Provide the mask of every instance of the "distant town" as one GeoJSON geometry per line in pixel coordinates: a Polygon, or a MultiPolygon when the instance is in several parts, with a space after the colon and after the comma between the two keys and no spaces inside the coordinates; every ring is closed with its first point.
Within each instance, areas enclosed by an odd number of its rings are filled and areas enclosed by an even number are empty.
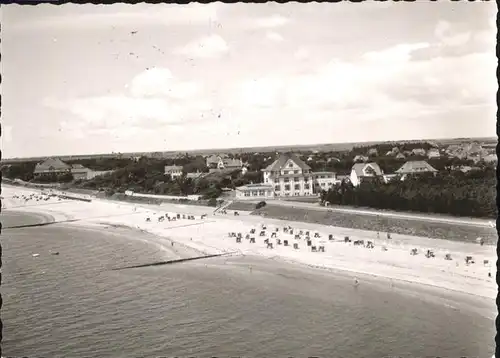
{"type": "Polygon", "coordinates": [[[325,206],[332,205],[357,206],[407,211],[432,212],[464,216],[492,217],[496,214],[495,195],[496,139],[460,139],[436,141],[413,141],[340,145],[322,145],[305,147],[240,150],[235,149],[208,153],[150,153],[139,155],[114,154],[96,156],[35,158],[3,160],[2,172],[5,179],[18,184],[62,187],[69,190],[89,190],[108,197],[132,199],[181,200],[194,204],[227,207],[241,201],[253,205],[262,202],[281,200],[315,202],[325,206]]]}

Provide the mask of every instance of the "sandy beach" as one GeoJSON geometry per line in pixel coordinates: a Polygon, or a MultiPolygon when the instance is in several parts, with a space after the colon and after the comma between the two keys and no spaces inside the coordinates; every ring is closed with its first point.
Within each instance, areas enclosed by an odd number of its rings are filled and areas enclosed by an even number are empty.
{"type": "Polygon", "coordinates": [[[251,255],[275,259],[325,269],[341,270],[360,275],[371,275],[386,279],[399,280],[457,291],[488,298],[495,299],[497,294],[496,275],[496,254],[494,246],[393,234],[389,241],[383,232],[378,237],[376,232],[270,219],[252,215],[247,212],[239,212],[238,217],[229,211],[225,214],[213,214],[213,208],[178,204],[148,205],[109,201],[93,198],[91,202],[63,199],[51,197],[47,200],[33,198],[27,201],[21,196],[40,195],[41,191],[22,187],[14,187],[3,185],[2,190],[2,210],[24,211],[53,216],[55,221],[78,220],[63,225],[99,226],[111,230],[115,224],[149,232],[165,240],[164,245],[181,245],[203,254],[232,253],[236,255],[251,255]],[[326,252],[312,252],[303,235],[297,241],[294,236],[301,231],[310,231],[312,246],[324,246],[326,252]],[[368,248],[352,244],[357,240],[372,241],[375,248],[368,248]],[[290,246],[278,245],[272,234],[278,228],[277,239],[288,240],[290,246]],[[158,221],[159,217],[167,214],[170,218],[180,213],[180,219],[158,221]],[[235,237],[229,237],[229,232],[242,233],[241,243],[237,243],[235,237]],[[283,233],[283,227],[293,227],[294,235],[283,233]],[[435,258],[426,258],[425,253],[430,249],[435,253],[435,258]],[[465,261],[466,256],[472,256],[475,262],[467,265],[465,261]],[[266,238],[273,244],[272,250],[263,242],[266,238]],[[256,239],[254,244],[245,238],[248,234],[256,239]],[[267,228],[263,237],[259,235],[263,225],[267,228]],[[409,255],[412,249],[418,249],[418,255],[409,255]],[[453,260],[444,260],[445,254],[450,254],[453,260]],[[353,242],[345,243],[344,236],[348,236],[353,242]],[[256,234],[250,234],[250,229],[256,229],[256,234]],[[293,248],[294,243],[298,243],[298,249],[293,248]],[[328,240],[331,234],[335,240],[328,240]],[[187,219],[188,214],[195,219],[187,219]],[[321,236],[315,238],[315,232],[321,236]]]}

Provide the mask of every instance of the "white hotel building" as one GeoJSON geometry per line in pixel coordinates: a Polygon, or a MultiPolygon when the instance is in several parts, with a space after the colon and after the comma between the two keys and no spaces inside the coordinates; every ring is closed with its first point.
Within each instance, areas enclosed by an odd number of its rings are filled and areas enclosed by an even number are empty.
{"type": "Polygon", "coordinates": [[[312,196],[317,194],[322,190],[327,190],[333,186],[337,181],[335,173],[331,172],[312,172],[310,167],[296,155],[292,153],[281,154],[272,164],[262,170],[263,174],[263,183],[240,187],[236,189],[236,199],[243,199],[252,200],[286,197],[297,197],[312,196]]]}

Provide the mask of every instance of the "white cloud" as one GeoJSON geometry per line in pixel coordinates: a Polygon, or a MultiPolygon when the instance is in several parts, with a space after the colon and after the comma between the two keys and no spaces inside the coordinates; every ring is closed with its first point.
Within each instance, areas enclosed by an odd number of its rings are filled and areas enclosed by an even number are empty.
{"type": "Polygon", "coordinates": [[[417,50],[424,49],[430,47],[430,43],[417,43],[413,44],[402,44],[380,51],[372,51],[367,53],[363,55],[363,58],[369,61],[383,63],[388,64],[399,63],[404,62],[409,60],[412,52],[417,50]]]}
{"type": "Polygon", "coordinates": [[[245,107],[273,107],[279,104],[279,97],[283,84],[281,80],[274,78],[262,78],[262,79],[246,81],[241,85],[239,93],[241,96],[239,99],[239,104],[245,107]]]}
{"type": "Polygon", "coordinates": [[[441,20],[436,26],[434,33],[442,45],[449,46],[462,46],[466,44],[472,37],[471,31],[463,32],[455,32],[451,24],[448,22],[441,20]]]}
{"type": "Polygon", "coordinates": [[[244,113],[253,112],[256,119],[260,116],[254,110],[274,110],[276,114],[286,109],[291,111],[293,117],[308,116],[308,112],[321,117],[321,113],[329,113],[332,121],[338,121],[342,118],[361,121],[376,119],[402,119],[439,113],[454,110],[463,106],[494,104],[497,85],[493,74],[496,64],[495,54],[478,53],[456,57],[437,58],[426,61],[410,61],[411,52],[429,46],[424,43],[404,44],[376,52],[368,53],[356,62],[333,61],[311,73],[303,75],[276,77],[265,77],[245,83],[235,92],[239,99],[239,112],[244,113]]]}
{"type": "Polygon", "coordinates": [[[198,83],[190,82],[184,82],[176,81],[168,68],[152,68],[141,73],[132,80],[130,86],[130,93],[136,97],[163,96],[167,96],[171,98],[182,99],[193,97],[200,92],[200,86],[198,83]]]}
{"type": "Polygon", "coordinates": [[[283,26],[289,22],[290,20],[287,18],[280,15],[272,15],[274,16],[260,18],[251,20],[250,23],[251,26],[261,28],[274,28],[283,26]]]}
{"type": "Polygon", "coordinates": [[[275,42],[281,42],[285,39],[278,33],[274,32],[268,32],[266,35],[267,39],[268,39],[275,42]]]}
{"type": "Polygon", "coordinates": [[[216,58],[228,52],[229,48],[225,40],[221,36],[213,34],[213,35],[204,36],[197,40],[192,42],[181,48],[174,50],[174,53],[185,55],[190,57],[205,58],[216,58]]]}
{"type": "Polygon", "coordinates": [[[76,136],[80,130],[84,128],[86,133],[102,130],[114,130],[119,133],[129,127],[156,128],[176,124],[180,125],[194,121],[199,121],[201,114],[206,113],[211,109],[211,102],[204,100],[191,100],[188,106],[172,102],[165,99],[155,98],[134,98],[136,97],[120,96],[111,96],[95,97],[62,101],[51,99],[46,99],[43,104],[48,107],[69,112],[75,116],[61,124],[63,129],[68,132],[72,131],[76,136]]]}
{"type": "Polygon", "coordinates": [[[434,32],[435,36],[440,39],[444,37],[449,33],[451,29],[451,25],[449,22],[442,20],[440,20],[437,24],[434,32]]]}
{"type": "Polygon", "coordinates": [[[298,60],[304,60],[308,58],[309,58],[310,54],[308,50],[305,48],[302,47],[295,51],[293,56],[298,60]]]}

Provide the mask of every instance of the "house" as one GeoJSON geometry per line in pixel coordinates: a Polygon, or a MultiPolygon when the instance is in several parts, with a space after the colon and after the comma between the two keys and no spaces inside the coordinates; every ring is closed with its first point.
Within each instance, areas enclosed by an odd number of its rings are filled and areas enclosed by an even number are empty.
{"type": "Polygon", "coordinates": [[[49,158],[44,161],[36,164],[35,169],[33,173],[34,177],[38,177],[51,174],[63,174],[71,172],[72,166],[64,162],[58,158],[49,158]]]}
{"type": "Polygon", "coordinates": [[[194,180],[198,179],[202,177],[203,177],[203,173],[202,173],[198,171],[198,172],[187,173],[186,176],[186,178],[194,180]]]}
{"type": "Polygon", "coordinates": [[[173,180],[181,177],[182,175],[183,167],[181,166],[172,165],[170,166],[165,166],[164,173],[166,175],[170,175],[171,179],[173,180]]]}
{"type": "Polygon", "coordinates": [[[361,182],[366,180],[370,180],[377,177],[381,177],[383,174],[381,169],[378,164],[374,162],[368,163],[358,163],[354,164],[351,171],[350,180],[354,186],[358,186],[361,182]]]}
{"type": "Polygon", "coordinates": [[[312,172],[312,175],[315,192],[318,193],[322,191],[322,190],[326,190],[326,191],[333,187],[334,185],[340,183],[340,182],[341,181],[336,178],[336,173],[332,172],[312,172]]]}
{"type": "Polygon", "coordinates": [[[219,164],[222,160],[227,158],[227,155],[223,154],[219,155],[212,155],[206,158],[206,166],[209,168],[217,168],[219,164]]]}
{"type": "Polygon", "coordinates": [[[370,159],[366,156],[362,155],[358,155],[354,157],[353,162],[366,162],[370,159]]]}
{"type": "Polygon", "coordinates": [[[97,176],[112,172],[113,171],[108,171],[96,172],[89,169],[85,167],[80,164],[73,164],[71,165],[64,162],[58,158],[49,158],[43,162],[36,164],[34,172],[34,177],[39,177],[44,175],[53,174],[62,174],[71,173],[74,180],[85,180],[92,179],[97,176]]]}
{"type": "Polygon", "coordinates": [[[230,170],[234,169],[234,170],[238,169],[242,170],[241,169],[243,166],[242,160],[238,159],[223,159],[221,158],[218,163],[217,166],[218,169],[225,169],[230,170]]]}
{"type": "Polygon", "coordinates": [[[262,168],[264,184],[273,185],[275,196],[308,196],[313,195],[313,176],[311,172],[311,168],[294,153],[285,153],[278,156],[276,160],[263,170],[262,168]]]}
{"type": "Polygon", "coordinates": [[[487,163],[491,163],[496,162],[498,161],[497,156],[497,154],[489,154],[483,157],[482,156],[482,160],[487,163]]]}
{"type": "Polygon", "coordinates": [[[402,153],[398,153],[395,158],[398,159],[406,159],[406,156],[402,153]]]}
{"type": "Polygon", "coordinates": [[[435,148],[430,148],[427,153],[427,157],[430,159],[436,158],[440,158],[440,153],[439,149],[435,148]]]}
{"type": "Polygon", "coordinates": [[[241,173],[242,175],[246,175],[247,171],[248,173],[248,168],[245,166],[244,165],[241,169],[241,173]]]}
{"type": "Polygon", "coordinates": [[[84,180],[89,179],[89,175],[91,171],[90,169],[86,168],[80,164],[72,164],[71,167],[70,171],[72,175],[74,180],[84,180]]]}
{"type": "Polygon", "coordinates": [[[369,148],[368,155],[369,156],[378,156],[378,150],[375,148],[371,148],[370,150],[369,148]]]}
{"type": "Polygon", "coordinates": [[[407,161],[402,167],[394,172],[401,176],[401,180],[405,180],[409,175],[415,175],[427,173],[431,173],[436,174],[438,171],[425,161],[407,161]]]}
{"type": "Polygon", "coordinates": [[[393,181],[398,178],[398,175],[396,174],[384,174],[383,177],[385,183],[389,183],[393,181]]]}
{"type": "Polygon", "coordinates": [[[390,151],[386,152],[385,156],[396,156],[399,152],[400,154],[400,151],[398,147],[393,147],[390,151]]]}
{"type": "Polygon", "coordinates": [[[274,190],[273,185],[269,184],[249,184],[235,188],[235,195],[236,199],[243,200],[259,200],[274,199],[274,190]]]}
{"type": "Polygon", "coordinates": [[[426,156],[427,153],[425,149],[421,148],[416,148],[411,151],[411,153],[412,155],[417,156],[422,156],[422,157],[426,156]]]}

